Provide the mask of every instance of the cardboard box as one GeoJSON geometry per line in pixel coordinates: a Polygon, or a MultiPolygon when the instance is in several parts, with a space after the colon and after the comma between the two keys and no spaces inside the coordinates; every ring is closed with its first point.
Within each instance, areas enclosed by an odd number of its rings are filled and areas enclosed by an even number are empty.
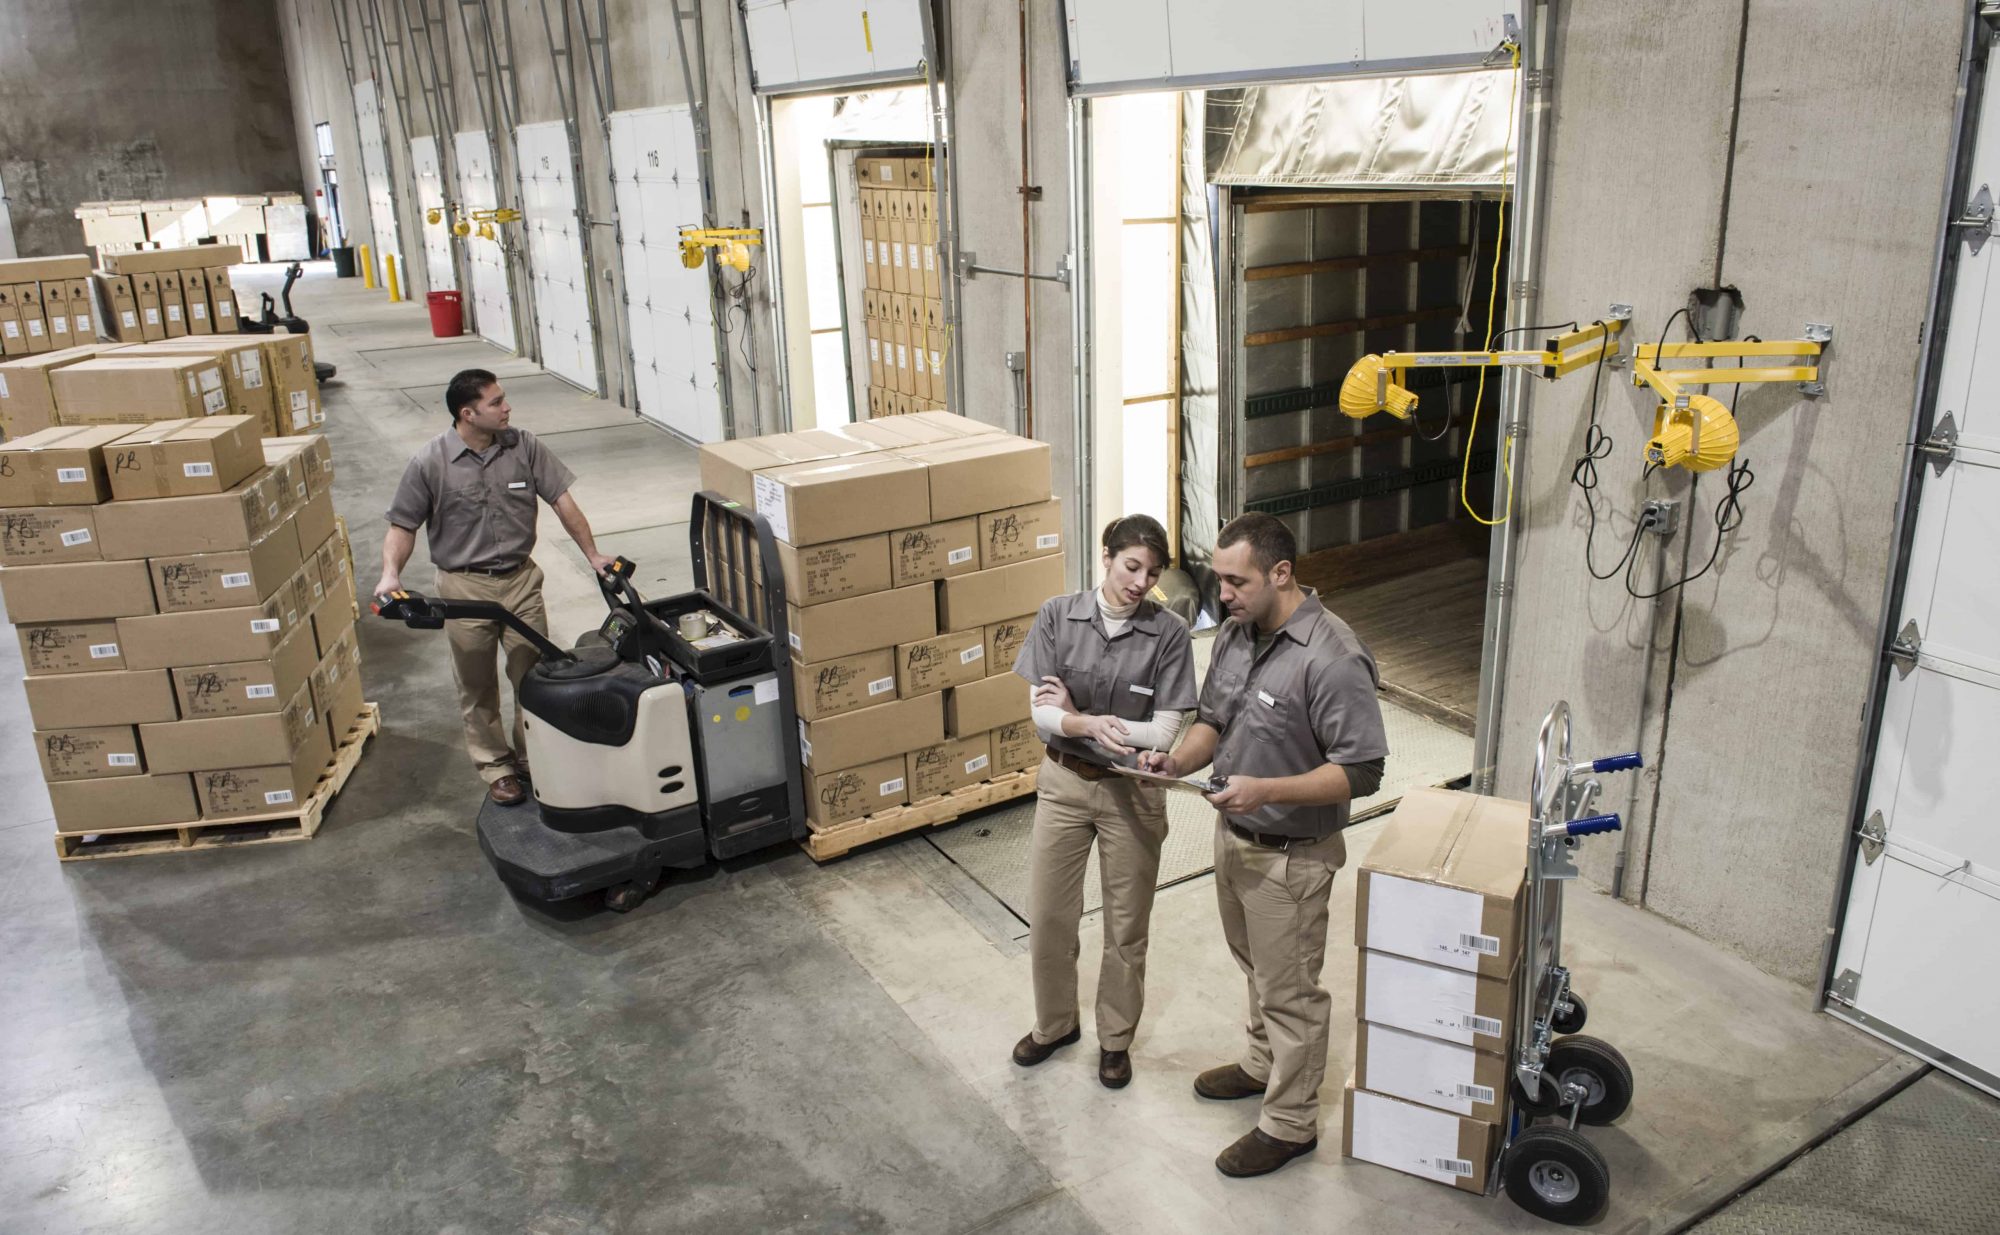
{"type": "Polygon", "coordinates": [[[15,625],[128,617],[155,612],[149,579],[143,562],[88,561],[53,565],[12,566],[0,570],[0,595],[4,595],[8,619],[15,625]]]}
{"type": "Polygon", "coordinates": [[[823,543],[801,548],[784,541],[778,542],[777,552],[788,604],[805,607],[860,594],[885,590],[891,586],[889,538],[879,534],[848,540],[823,543]]]}
{"type": "Polygon", "coordinates": [[[164,614],[261,605],[297,576],[303,564],[298,541],[289,524],[280,526],[248,549],[211,554],[182,555],[147,559],[158,612],[164,614]]]}
{"type": "Polygon", "coordinates": [[[1018,722],[995,729],[991,735],[993,750],[993,775],[1022,770],[1037,766],[1045,756],[1046,750],[1031,720],[1018,722]]]}
{"type": "Polygon", "coordinates": [[[954,686],[947,694],[945,716],[946,734],[952,737],[964,737],[1000,729],[1032,718],[1029,683],[1012,673],[1003,671],[979,680],[954,686]]]}
{"type": "Polygon", "coordinates": [[[352,647],[351,662],[341,661],[340,655],[330,654],[326,667],[329,696],[322,710],[332,749],[337,752],[348,739],[351,731],[366,710],[366,703],[359,669],[360,663],[358,647],[352,647]]]}
{"type": "Polygon", "coordinates": [[[144,774],[136,728],[129,724],[35,732],[34,738],[44,777],[50,783],[96,777],[130,776],[144,774]]]}
{"type": "Polygon", "coordinates": [[[122,671],[23,678],[23,684],[34,728],[51,730],[110,726],[175,720],[177,713],[171,684],[165,671],[122,671]]]}
{"type": "Polygon", "coordinates": [[[120,670],[124,668],[121,646],[118,642],[115,620],[22,624],[16,628],[26,675],[43,675],[120,670]]]}
{"type": "Polygon", "coordinates": [[[1488,1122],[1497,1122],[1503,1117],[1510,1066],[1505,1056],[1378,1024],[1359,1022],[1356,1028],[1355,1084],[1360,1088],[1488,1122]]]}
{"type": "Polygon", "coordinates": [[[1011,671],[1020,651],[1032,629],[1036,614],[1006,619],[985,627],[989,672],[1011,671]]]}
{"type": "Polygon", "coordinates": [[[141,336],[146,341],[158,341],[166,337],[163,311],[159,291],[157,273],[130,273],[140,320],[141,336]]]}
{"type": "Polygon", "coordinates": [[[1358,1019],[1487,1051],[1506,1051],[1512,1034],[1516,988],[1513,981],[1483,978],[1474,974],[1364,949],[1359,956],[1355,1010],[1358,1019]]]}
{"type": "Polygon", "coordinates": [[[979,628],[960,633],[952,633],[900,644],[896,648],[897,693],[900,698],[909,698],[978,680],[987,675],[984,634],[979,628]]]}
{"type": "Polygon", "coordinates": [[[350,569],[350,553],[343,536],[336,535],[327,539],[312,554],[318,567],[318,573],[326,588],[333,588],[345,579],[351,589],[353,585],[350,569]]]}
{"type": "Polygon", "coordinates": [[[88,276],[69,279],[66,283],[66,297],[69,308],[72,338],[78,347],[94,343],[99,335],[97,325],[93,322],[94,302],[91,283],[88,276]]]}
{"type": "Polygon", "coordinates": [[[228,270],[223,268],[208,268],[209,307],[215,334],[236,333],[240,330],[238,306],[228,270]]]}
{"type": "Polygon", "coordinates": [[[283,588],[258,606],[189,611],[119,619],[119,639],[128,668],[164,669],[184,666],[218,664],[269,657],[299,622],[287,622],[287,612],[294,609],[294,597],[283,588]]]}
{"type": "Polygon", "coordinates": [[[177,271],[161,271],[156,277],[166,336],[170,339],[188,335],[187,313],[184,300],[182,279],[177,271]]]}
{"type": "Polygon", "coordinates": [[[87,505],[0,509],[0,564],[8,567],[96,561],[102,557],[95,533],[94,508],[87,505]]]}
{"type": "Polygon", "coordinates": [[[68,350],[78,342],[70,326],[67,283],[60,281],[55,281],[41,285],[41,296],[50,339],[50,351],[68,350]]]}
{"type": "Polygon", "coordinates": [[[1498,1126],[1358,1089],[1351,1078],[1345,1089],[1342,1152],[1347,1157],[1384,1166],[1478,1195],[1486,1192],[1489,1171],[1500,1145],[1498,1126]]]}
{"type": "Polygon", "coordinates": [[[14,285],[14,297],[19,309],[21,326],[29,354],[44,354],[50,351],[52,346],[43,303],[38,284],[32,283],[14,285]]]}
{"type": "Polygon", "coordinates": [[[1503,980],[1514,972],[1519,956],[1528,815],[1526,803],[1434,789],[1417,789],[1407,792],[1362,865],[1357,894],[1355,945],[1503,980]]]}
{"type": "Polygon", "coordinates": [[[91,272],[91,257],[87,254],[69,254],[43,257],[0,259],[0,283],[12,284],[60,279],[87,278],[91,272]]]}
{"type": "Polygon", "coordinates": [[[993,775],[989,735],[982,733],[968,738],[953,739],[912,752],[906,755],[911,802],[915,802],[989,779],[993,775]]]}
{"type": "Polygon", "coordinates": [[[910,700],[899,700],[811,721],[800,720],[801,758],[815,774],[859,766],[937,744],[943,739],[942,695],[934,694],[910,700]]]}
{"type": "Polygon", "coordinates": [[[250,416],[259,426],[260,435],[279,434],[274,388],[267,371],[266,350],[254,336],[231,335],[219,338],[207,333],[195,333],[183,338],[125,348],[120,355],[136,357],[185,357],[192,354],[213,357],[222,367],[228,414],[250,416]]]}
{"type": "MultiPolygon", "coordinates": [[[[259,339],[272,389],[275,425],[279,434],[301,434],[325,422],[313,359],[311,335],[271,334],[259,339]]],[[[225,327],[219,302],[214,310],[219,331],[233,333],[236,329],[234,316],[225,327]]]]}
{"type": "Polygon", "coordinates": [[[897,755],[859,767],[813,776],[807,786],[807,812],[809,820],[824,828],[908,803],[905,756],[897,755]]]}
{"type": "Polygon", "coordinates": [[[361,708],[358,696],[360,657],[355,631],[351,627],[333,641],[310,672],[310,683],[314,701],[321,714],[330,721],[337,721],[343,730],[361,708]],[[356,693],[352,710],[346,705],[351,689],[356,693]]]}
{"type": "Polygon", "coordinates": [[[131,279],[123,275],[100,274],[95,275],[95,281],[103,299],[106,330],[112,338],[127,342],[142,342],[145,336],[140,322],[139,309],[131,279]]]}
{"type": "Polygon", "coordinates": [[[811,720],[839,714],[897,698],[894,649],[880,649],[816,663],[793,662],[796,706],[799,717],[811,720]]]}
{"type": "Polygon", "coordinates": [[[258,422],[247,416],[221,415],[199,419],[159,421],[129,431],[104,451],[114,501],[223,493],[264,467],[258,422]]]}
{"type": "Polygon", "coordinates": [[[915,388],[909,341],[909,327],[905,322],[891,322],[889,338],[893,344],[895,367],[892,384],[895,390],[901,395],[913,395],[915,388]]]}
{"type": "Polygon", "coordinates": [[[977,519],[982,569],[1062,553],[1063,524],[1060,499],[981,514],[977,519]]]}
{"type": "Polygon", "coordinates": [[[228,400],[220,364],[211,357],[127,356],[112,354],[89,359],[54,370],[50,375],[61,424],[135,424],[219,415],[228,412],[228,400]]]}
{"type": "Polygon", "coordinates": [[[1043,502],[1050,498],[1050,451],[1049,444],[1011,436],[992,436],[914,447],[895,452],[900,456],[927,467],[933,519],[953,519],[1043,502]]]}
{"type": "Polygon", "coordinates": [[[755,473],[789,464],[805,463],[869,453],[875,449],[866,443],[828,431],[812,430],[706,444],[699,449],[701,487],[749,507],[756,504],[755,473]]]}
{"type": "Polygon", "coordinates": [[[198,267],[179,271],[187,313],[188,332],[190,337],[202,337],[212,335],[215,330],[208,303],[209,291],[207,273],[198,267]]]}
{"type": "Polygon", "coordinates": [[[938,584],[939,629],[948,631],[969,630],[1001,622],[1011,615],[1038,610],[1044,601],[1064,591],[1066,576],[1063,557],[1056,556],[1015,563],[944,580],[938,584]]]}
{"type": "Polygon", "coordinates": [[[184,665],[168,671],[181,719],[197,719],[266,714],[280,711],[301,687],[309,687],[319,660],[311,634],[301,626],[287,634],[267,656],[209,664],[184,665]]]}
{"type": "Polygon", "coordinates": [[[904,179],[904,160],[891,158],[867,158],[856,161],[861,182],[878,190],[895,190],[900,188],[904,179]]]}
{"type": "MultiPolygon", "coordinates": [[[[101,257],[102,269],[112,274],[157,273],[163,271],[194,268],[211,269],[236,265],[244,261],[243,249],[233,244],[204,244],[190,246],[168,247],[115,254],[106,254],[101,257]]],[[[199,200],[180,204],[180,209],[201,208],[199,200]]]]}
{"type": "Polygon", "coordinates": [[[124,437],[129,430],[117,426],[53,427],[19,437],[0,449],[0,507],[90,506],[108,500],[113,492],[107,476],[106,448],[124,437]]]}
{"type": "Polygon", "coordinates": [[[59,424],[54,390],[49,376],[54,370],[118,350],[121,345],[89,345],[0,362],[0,428],[10,442],[59,424]]]}
{"type": "Polygon", "coordinates": [[[787,619],[791,649],[799,662],[816,663],[851,656],[857,653],[927,638],[937,634],[931,584],[920,585],[851,597],[806,608],[788,606],[787,619]]]}
{"type": "Polygon", "coordinates": [[[899,530],[889,536],[891,579],[895,587],[971,573],[980,567],[977,521],[970,519],[959,519],[899,530]]]}
{"type": "Polygon", "coordinates": [[[112,777],[59,782],[48,787],[58,833],[73,835],[168,826],[196,821],[199,812],[190,777],[186,775],[149,775],[112,777]]]}
{"type": "MultiPolygon", "coordinates": [[[[204,820],[255,817],[270,814],[294,814],[303,808],[333,756],[327,728],[315,717],[310,729],[303,734],[288,760],[277,764],[196,771],[192,777],[204,820]]],[[[187,723],[218,726],[239,723],[228,719],[187,723]]]]}
{"type": "Polygon", "coordinates": [[[339,581],[326,586],[327,595],[311,611],[311,623],[316,646],[321,655],[326,654],[342,636],[353,629],[357,620],[356,614],[357,600],[351,576],[343,576],[339,581]]]}
{"type": "Polygon", "coordinates": [[[155,772],[194,772],[221,767],[259,767],[290,764],[298,750],[314,734],[325,739],[308,685],[301,685],[279,711],[254,715],[170,721],[140,725],[140,738],[149,768],[155,772]]]}
{"type": "Polygon", "coordinates": [[[313,497],[329,490],[332,482],[334,467],[330,444],[324,436],[266,438],[262,447],[266,463],[275,467],[282,463],[296,463],[305,485],[303,497],[313,497]]]}
{"type": "MultiPolygon", "coordinates": [[[[296,516],[300,543],[316,545],[323,543],[327,537],[333,535],[337,526],[337,517],[330,492],[322,491],[298,507],[296,516]]],[[[281,496],[281,510],[287,505],[282,499],[285,492],[282,475],[272,484],[272,489],[281,496]]]]}
{"type": "Polygon", "coordinates": [[[922,465],[888,455],[878,454],[787,465],[760,471],[754,477],[755,509],[768,520],[777,538],[798,545],[810,545],[931,523],[927,477],[922,465]]]}
{"type": "Polygon", "coordinates": [[[119,560],[219,552],[249,548],[282,522],[281,474],[264,468],[225,493],[109,503],[98,509],[98,535],[105,558],[119,560]]]}
{"type": "Polygon", "coordinates": [[[28,355],[29,351],[26,334],[22,320],[17,287],[13,285],[0,285],[0,353],[10,358],[28,355]]]}

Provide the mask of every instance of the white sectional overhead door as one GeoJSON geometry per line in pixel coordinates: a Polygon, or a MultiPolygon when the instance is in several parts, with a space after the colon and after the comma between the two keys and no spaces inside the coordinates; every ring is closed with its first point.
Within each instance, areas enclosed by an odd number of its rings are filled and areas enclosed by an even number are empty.
{"type": "Polygon", "coordinates": [[[566,125],[560,121],[519,126],[516,132],[518,165],[522,174],[523,227],[534,288],[533,303],[544,368],[593,393],[599,393],[590,288],[576,212],[576,190],[566,125]]]}
{"type": "Polygon", "coordinates": [[[920,79],[924,57],[922,21],[917,0],[745,0],[742,7],[754,88],[761,93],[794,91],[843,83],[920,79]]]}
{"type": "Polygon", "coordinates": [[[684,105],[612,113],[610,117],[612,158],[636,388],[640,414],[692,440],[709,443],[725,437],[725,421],[718,379],[713,310],[708,265],[690,270],[680,261],[678,228],[701,225],[702,197],[691,111],[684,105]]]}
{"type": "Polygon", "coordinates": [[[451,248],[450,219],[445,217],[436,225],[429,222],[428,213],[433,210],[443,212],[446,200],[439,160],[439,148],[435,136],[420,136],[411,139],[412,168],[415,174],[429,290],[448,290],[456,287],[451,248]]]}
{"type": "MultiPolygon", "coordinates": [[[[481,239],[476,232],[464,240],[467,275],[475,323],[479,336],[510,351],[518,350],[506,256],[498,241],[481,239]]],[[[499,202],[490,144],[483,130],[456,133],[454,140],[461,206],[466,211],[495,209],[499,202]]]]}
{"type": "Polygon", "coordinates": [[[387,256],[395,255],[398,268],[403,265],[385,138],[385,124],[374,80],[358,82],[354,88],[359,141],[373,242],[372,256],[377,280],[385,278],[387,256]]]}

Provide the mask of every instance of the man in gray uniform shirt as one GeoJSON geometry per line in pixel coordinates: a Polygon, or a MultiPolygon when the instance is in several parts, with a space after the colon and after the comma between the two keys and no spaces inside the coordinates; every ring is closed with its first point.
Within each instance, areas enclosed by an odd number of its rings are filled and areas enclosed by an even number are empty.
{"type": "MultiPolygon", "coordinates": [[[[569,492],[574,475],[528,431],[509,428],[511,410],[495,374],[473,368],[454,375],[445,392],[453,426],[420,448],[409,462],[389,509],[377,597],[401,589],[401,572],[415,548],[415,529],[426,526],[439,597],[497,602],[546,635],[542,572],[529,557],[536,542],[538,500],[548,502],[593,569],[602,573],[614,560],[598,551],[589,523],[569,492]]],[[[496,803],[513,804],[525,799],[525,757],[518,704],[519,685],[540,656],[534,647],[496,621],[452,620],[447,632],[468,751],[496,803]],[[507,676],[518,697],[512,736],[504,725],[495,656],[504,652],[507,676]]]]}
{"type": "Polygon", "coordinates": [[[1319,980],[1327,944],[1330,888],[1346,857],[1342,837],[1351,801],[1378,789],[1388,752],[1376,691],[1378,684],[1373,658],[1352,631],[1295,581],[1296,539],[1278,519],[1255,513],[1240,516],[1222,529],[1212,562],[1230,618],[1218,633],[1196,720],[1172,755],[1143,755],[1141,764],[1180,777],[1209,764],[1228,785],[1208,798],[1219,810],[1215,844],[1216,889],[1225,937],[1249,987],[1248,1047],[1241,1061],[1205,1071],[1195,1081],[1196,1094],[1212,1099],[1262,1098],[1259,1124],[1217,1157],[1219,1170],[1237,1177],[1267,1174],[1316,1148],[1319,1101],[1329,1046],[1331,999],[1319,980]]]}

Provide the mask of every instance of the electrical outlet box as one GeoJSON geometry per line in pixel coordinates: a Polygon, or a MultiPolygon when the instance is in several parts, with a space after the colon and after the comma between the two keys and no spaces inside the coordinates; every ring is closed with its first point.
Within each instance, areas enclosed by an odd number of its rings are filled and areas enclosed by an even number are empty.
{"type": "Polygon", "coordinates": [[[1670,537],[1678,531],[1680,519],[1680,501],[1672,499],[1650,499],[1644,503],[1641,513],[1641,524],[1647,530],[1664,537],[1670,537]]]}

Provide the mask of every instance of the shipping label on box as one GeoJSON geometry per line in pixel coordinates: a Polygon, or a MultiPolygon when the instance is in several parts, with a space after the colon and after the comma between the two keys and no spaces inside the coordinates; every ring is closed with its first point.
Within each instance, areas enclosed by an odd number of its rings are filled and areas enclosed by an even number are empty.
{"type": "Polygon", "coordinates": [[[1062,518],[1060,499],[980,514],[977,518],[982,568],[990,568],[1062,552],[1062,518]]]}
{"type": "Polygon", "coordinates": [[[85,506],[59,506],[0,510],[0,564],[8,567],[94,561],[102,558],[95,534],[94,508],[85,506]]]}
{"type": "Polygon", "coordinates": [[[1362,865],[1357,895],[1356,945],[1503,980],[1513,973],[1520,953],[1519,935],[1529,821],[1526,803],[1434,789],[1408,791],[1362,865]]]}
{"type": "Polygon", "coordinates": [[[841,770],[812,777],[808,787],[807,809],[809,818],[822,827],[832,826],[907,803],[909,799],[904,756],[897,755],[856,768],[841,770]]]}
{"type": "Polygon", "coordinates": [[[977,681],[954,686],[946,696],[946,733],[953,737],[965,737],[1002,728],[1031,718],[1032,712],[1030,687],[1026,681],[1010,672],[1003,671],[977,681]]]}
{"type": "Polygon", "coordinates": [[[991,735],[995,775],[1034,767],[1044,758],[1045,749],[1031,719],[996,728],[991,735]]]}
{"type": "Polygon", "coordinates": [[[913,802],[981,782],[993,776],[990,740],[986,733],[951,740],[908,753],[907,758],[910,793],[913,802]]]}
{"type": "Polygon", "coordinates": [[[143,773],[136,728],[130,725],[37,731],[34,736],[45,780],[51,782],[100,777],[138,775],[143,773]]]}
{"type": "Polygon", "coordinates": [[[122,671],[23,678],[23,684],[35,729],[50,730],[136,724],[174,720],[178,715],[169,676],[163,671],[122,671]]]}
{"type": "Polygon", "coordinates": [[[1360,1019],[1486,1051],[1505,1052],[1512,1030],[1516,989],[1513,981],[1480,977],[1475,974],[1365,949],[1361,954],[1355,1007],[1360,1019]]]}
{"type": "Polygon", "coordinates": [[[119,670],[125,668],[114,620],[26,624],[15,627],[26,671],[29,676],[119,670]]]}
{"type": "Polygon", "coordinates": [[[1011,616],[1038,610],[1043,602],[1063,591],[1066,578],[1064,559],[1058,556],[1019,562],[940,581],[937,585],[940,629],[948,631],[969,630],[1005,621],[1011,616]]]}
{"type": "Polygon", "coordinates": [[[898,697],[911,698],[986,677],[984,630],[975,629],[901,644],[896,648],[896,677],[898,697]]]}
{"type": "Polygon", "coordinates": [[[929,638],[937,633],[935,608],[931,584],[920,585],[851,597],[806,608],[787,606],[788,638],[796,660],[811,663],[833,660],[891,645],[929,638]]]}
{"type": "Polygon", "coordinates": [[[111,777],[58,782],[48,786],[58,834],[81,834],[168,826],[196,821],[199,811],[190,777],[184,774],[111,777]]]}
{"type": "Polygon", "coordinates": [[[87,561],[50,565],[15,566],[0,570],[0,594],[4,596],[8,619],[16,624],[98,620],[154,613],[151,585],[144,562],[109,562],[87,561]]]}
{"type": "Polygon", "coordinates": [[[886,590],[892,582],[888,536],[877,535],[826,543],[801,548],[780,540],[777,554],[789,603],[804,607],[859,594],[886,590]]]}
{"type": "Polygon", "coordinates": [[[1479,1195],[1485,1192],[1491,1165],[1499,1150],[1499,1129],[1496,1125],[1361,1090],[1350,1079],[1344,1095],[1343,1155],[1380,1165],[1479,1195]]]}
{"type": "Polygon", "coordinates": [[[50,427],[12,440],[0,452],[0,507],[93,505],[109,499],[111,490],[107,476],[106,448],[123,437],[128,430],[111,426],[50,427]]]}
{"type": "Polygon", "coordinates": [[[1357,1087],[1484,1121],[1498,1122],[1504,1114],[1509,1066],[1504,1056],[1377,1024],[1362,1022],[1357,1024],[1355,1079],[1357,1087]]]}
{"type": "Polygon", "coordinates": [[[817,719],[896,699],[895,654],[894,649],[881,649],[817,663],[793,662],[796,709],[803,719],[817,719]]]}
{"type": "Polygon", "coordinates": [[[800,754],[805,766],[816,774],[855,767],[940,743],[943,738],[942,695],[937,693],[910,700],[899,700],[816,720],[800,720],[800,754]]]}
{"type": "Polygon", "coordinates": [[[902,586],[969,573],[980,568],[977,522],[970,518],[900,530],[891,534],[891,573],[894,586],[902,586]]]}

